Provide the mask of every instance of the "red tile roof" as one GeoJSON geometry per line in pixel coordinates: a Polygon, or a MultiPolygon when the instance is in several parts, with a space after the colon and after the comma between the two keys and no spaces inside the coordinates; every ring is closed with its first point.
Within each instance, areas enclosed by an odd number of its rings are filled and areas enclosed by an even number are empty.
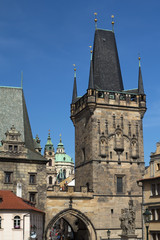
{"type": "Polygon", "coordinates": [[[20,210],[35,211],[39,212],[44,213],[44,212],[24,202],[22,198],[18,197],[12,192],[8,190],[0,190],[0,210],[20,210]]]}

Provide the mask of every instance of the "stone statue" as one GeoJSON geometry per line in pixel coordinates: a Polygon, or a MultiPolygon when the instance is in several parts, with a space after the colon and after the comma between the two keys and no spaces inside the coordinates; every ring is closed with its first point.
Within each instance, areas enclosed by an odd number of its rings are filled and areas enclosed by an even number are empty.
{"type": "Polygon", "coordinates": [[[120,226],[122,230],[122,235],[126,236],[129,235],[135,235],[135,211],[133,205],[133,200],[129,200],[129,208],[125,208],[121,210],[121,217],[119,218],[121,222],[120,226]]]}

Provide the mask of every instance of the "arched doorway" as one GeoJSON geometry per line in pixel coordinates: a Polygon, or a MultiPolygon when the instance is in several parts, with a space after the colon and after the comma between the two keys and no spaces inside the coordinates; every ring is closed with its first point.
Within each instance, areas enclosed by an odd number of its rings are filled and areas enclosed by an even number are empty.
{"type": "Polygon", "coordinates": [[[84,214],[79,211],[75,209],[67,209],[54,216],[48,224],[45,233],[45,240],[59,240],[57,239],[64,240],[97,240],[96,233],[92,223],[91,222],[84,214]]]}

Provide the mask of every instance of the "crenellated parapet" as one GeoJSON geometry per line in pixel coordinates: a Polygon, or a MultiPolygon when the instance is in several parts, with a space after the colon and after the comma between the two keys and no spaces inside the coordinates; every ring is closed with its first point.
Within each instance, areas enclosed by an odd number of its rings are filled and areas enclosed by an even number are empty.
{"type": "Polygon", "coordinates": [[[90,89],[88,89],[86,94],[83,96],[79,98],[75,102],[71,104],[71,119],[73,120],[75,115],[77,114],[87,107],[88,110],[89,108],[90,113],[94,113],[93,112],[96,107],[103,107],[107,108],[107,106],[127,108],[139,109],[142,113],[146,111],[146,95],[144,94],[139,94],[126,91],[119,92],[111,91],[102,91],[90,89]]]}

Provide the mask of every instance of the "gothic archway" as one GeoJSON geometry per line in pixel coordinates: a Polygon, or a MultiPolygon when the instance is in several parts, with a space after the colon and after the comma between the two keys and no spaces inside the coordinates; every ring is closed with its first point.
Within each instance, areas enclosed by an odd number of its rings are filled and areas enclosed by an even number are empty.
{"type": "MultiPolygon", "coordinates": [[[[56,233],[56,230],[57,226],[63,223],[64,225],[65,226],[61,226],[60,233],[60,237],[62,237],[58,239],[69,240],[69,239],[72,240],[97,240],[96,232],[93,225],[89,219],[82,213],[79,211],[75,209],[67,209],[63,211],[62,211],[52,218],[48,224],[45,231],[45,240],[49,240],[50,239],[52,240],[51,234],[51,230],[53,233],[53,229],[56,233]],[[68,224],[68,229],[67,227],[68,224]]],[[[53,240],[55,239],[57,238],[53,238],[53,240]]]]}

